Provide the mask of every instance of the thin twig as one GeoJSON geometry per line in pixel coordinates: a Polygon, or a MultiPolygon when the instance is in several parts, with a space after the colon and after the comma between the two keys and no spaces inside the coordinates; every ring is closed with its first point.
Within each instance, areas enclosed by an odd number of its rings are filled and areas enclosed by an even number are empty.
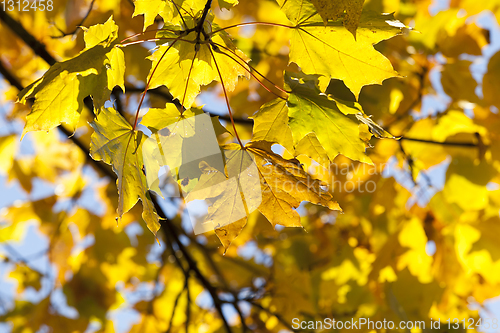
{"type": "Polygon", "coordinates": [[[178,37],[178,39],[174,40],[168,47],[162,55],[154,68],[151,73],[151,75],[148,80],[145,88],[140,100],[140,102],[137,108],[136,114],[133,127],[134,131],[136,129],[138,121],[140,109],[144,100],[145,96],[147,92],[151,81],[161,61],[169,50],[172,48],[180,37],[178,37]]]}
{"type": "Polygon", "coordinates": [[[195,47],[195,53],[191,62],[191,64],[186,81],[185,89],[184,92],[181,104],[184,107],[185,99],[189,85],[189,82],[192,71],[196,57],[198,53],[198,51],[195,47]]]}
{"type": "Polygon", "coordinates": [[[293,331],[294,332],[298,332],[298,330],[296,330],[289,326],[289,323],[285,320],[278,314],[263,306],[251,300],[246,300],[247,302],[253,306],[258,308],[267,313],[277,318],[279,322],[289,329],[293,331]]]}
{"type": "Polygon", "coordinates": [[[13,247],[9,244],[4,241],[2,241],[2,247],[9,253],[11,257],[10,260],[15,261],[13,262],[21,263],[26,266],[30,269],[37,272],[43,277],[48,277],[50,273],[39,271],[40,270],[34,268],[30,265],[30,261],[27,259],[21,254],[13,247]],[[11,258],[15,256],[15,259],[11,258]]]}
{"type": "Polygon", "coordinates": [[[200,35],[203,31],[203,33],[206,38],[203,26],[207,17],[208,13],[211,8],[212,2],[212,0],[207,0],[207,1],[204,8],[201,19],[198,22],[197,26],[195,27],[195,31],[197,31],[197,37],[196,39],[198,43],[200,40],[200,35]]]}
{"type": "MultiPolygon", "coordinates": [[[[256,76],[251,70],[234,58],[231,55],[224,52],[219,49],[218,53],[222,54],[230,58],[231,59],[247,71],[262,87],[270,93],[281,99],[286,101],[288,99],[279,95],[272,91],[265,85],[263,83],[260,79],[256,77],[256,76]]],[[[276,87],[277,87],[274,83],[270,82],[276,87]]],[[[219,44],[213,43],[217,46],[219,44]]],[[[249,64],[244,63],[247,65],[249,64]]]]}
{"type": "Polygon", "coordinates": [[[174,302],[174,303],[171,316],[169,322],[168,328],[166,332],[166,333],[170,333],[172,328],[173,320],[173,319],[175,315],[178,303],[183,293],[186,289],[188,284],[189,275],[186,275],[185,278],[185,282],[184,287],[178,294],[174,302]]]}
{"type": "MultiPolygon", "coordinates": [[[[214,301],[214,306],[221,318],[223,322],[225,328],[228,333],[232,333],[232,329],[224,316],[222,309],[222,305],[223,303],[220,299],[215,288],[200,271],[196,263],[187,250],[182,242],[180,241],[179,236],[175,227],[170,220],[166,220],[162,219],[160,222],[163,232],[167,235],[171,235],[171,236],[177,244],[184,258],[188,264],[189,268],[195,275],[200,282],[209,293],[214,301]]],[[[159,215],[162,213],[158,211],[159,215]]]]}
{"type": "Polygon", "coordinates": [[[221,28],[211,32],[211,36],[218,32],[233,28],[238,27],[249,25],[263,25],[270,26],[283,27],[293,29],[297,28],[295,27],[282,24],[267,22],[245,22],[247,23],[242,23],[236,24],[229,26],[221,28]]]}
{"type": "MultiPolygon", "coordinates": [[[[220,279],[225,289],[230,293],[231,293],[234,299],[238,301],[238,295],[232,290],[221,272],[215,263],[210,253],[203,248],[203,246],[194,239],[190,238],[193,243],[202,251],[199,251],[203,254],[215,273],[220,279]]],[[[238,302],[234,302],[233,306],[237,312],[240,318],[240,321],[242,325],[243,332],[247,332],[249,330],[246,324],[244,316],[239,306],[238,302]]]]}
{"type": "Polygon", "coordinates": [[[473,148],[478,147],[478,144],[470,142],[461,142],[441,141],[436,141],[423,139],[411,138],[402,136],[400,140],[405,141],[410,141],[422,143],[433,144],[447,146],[455,146],[469,148],[473,148]]]}
{"type": "Polygon", "coordinates": [[[231,108],[230,107],[228,98],[223,79],[218,65],[214,55],[211,48],[209,46],[209,50],[216,66],[217,71],[221,82],[221,85],[223,89],[225,99],[229,114],[234,132],[237,139],[242,149],[244,148],[244,146],[241,141],[237,132],[232,114],[231,108]]]}
{"type": "Polygon", "coordinates": [[[88,10],[86,14],[82,19],[80,23],[77,24],[74,30],[68,33],[66,33],[60,29],[54,24],[54,26],[63,34],[60,36],[51,36],[51,38],[56,39],[62,38],[67,36],[70,35],[74,35],[81,27],[84,23],[85,20],[87,19],[91,12],[92,11],[95,0],[92,0],[88,10]]]}
{"type": "Polygon", "coordinates": [[[249,64],[240,56],[233,50],[221,44],[220,44],[213,42],[212,43],[229,51],[237,57],[243,62],[253,71],[260,75],[260,76],[271,84],[277,89],[286,94],[289,94],[290,92],[283,89],[277,85],[260,72],[255,68],[249,64]]]}

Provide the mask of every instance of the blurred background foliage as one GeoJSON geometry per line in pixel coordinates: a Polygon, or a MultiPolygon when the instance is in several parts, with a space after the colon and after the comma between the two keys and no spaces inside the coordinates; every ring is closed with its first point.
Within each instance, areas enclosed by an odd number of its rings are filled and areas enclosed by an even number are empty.
{"type": "MultiPolygon", "coordinates": [[[[116,225],[117,192],[108,167],[88,159],[92,113],[85,109],[75,135],[69,139],[66,129],[29,133],[20,143],[20,136],[29,107],[15,103],[18,91],[42,75],[52,63],[73,57],[84,47],[81,27],[105,22],[111,14],[119,27],[120,40],[143,30],[143,16],[132,17],[134,6],[133,0],[54,0],[54,11],[0,12],[0,157],[0,332],[215,332],[232,331],[275,332],[292,330],[292,319],[311,320],[369,317],[373,320],[413,320],[494,317],[494,310],[488,310],[484,303],[500,294],[500,113],[500,0],[367,0],[363,9],[396,14],[395,18],[416,29],[376,45],[402,76],[363,88],[358,99],[367,115],[402,140],[372,140],[367,152],[376,165],[372,167],[338,156],[330,169],[301,156],[299,160],[312,174],[329,183],[343,214],[307,203],[298,209],[304,228],[273,228],[257,211],[250,217],[247,226],[225,254],[214,232],[195,237],[175,202],[165,203],[172,222],[159,233],[159,245],[143,223],[137,206],[116,225]]],[[[252,59],[251,64],[277,85],[283,85],[283,70],[295,67],[288,64],[289,38],[287,30],[272,26],[247,26],[229,31],[238,47],[252,59]]],[[[133,122],[134,112],[152,62],[145,59],[155,45],[146,43],[126,49],[126,93],[114,90],[111,102],[133,122]]],[[[251,117],[264,103],[276,98],[253,80],[242,80],[229,96],[242,140],[252,137],[251,117]]],[[[247,21],[280,22],[285,19],[274,0],[242,1],[230,11],[214,8],[217,25],[226,26],[247,21]]],[[[204,90],[196,103],[227,122],[221,89],[215,83],[204,90]]],[[[146,96],[146,107],[163,107],[170,97],[165,87],[153,90],[146,96]]],[[[332,80],[326,92],[344,100],[355,99],[341,81],[332,80]]],[[[163,24],[159,16],[151,30],[163,24]]]]}

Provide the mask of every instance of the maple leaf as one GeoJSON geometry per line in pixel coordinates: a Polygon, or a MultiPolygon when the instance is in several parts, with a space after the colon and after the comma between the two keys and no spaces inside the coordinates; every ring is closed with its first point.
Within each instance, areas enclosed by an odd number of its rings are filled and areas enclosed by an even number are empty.
{"type": "Polygon", "coordinates": [[[200,178],[201,173],[197,163],[204,161],[221,170],[224,168],[216,136],[228,132],[219,122],[217,117],[209,117],[200,109],[192,108],[181,112],[172,104],[167,104],[165,109],[152,108],[141,120],[141,124],[149,128],[154,133],[143,145],[144,158],[148,187],[162,196],[161,190],[158,186],[159,181],[158,174],[162,166],[168,166],[173,177],[180,182],[181,188],[187,192],[196,184],[189,181],[200,178]]]}
{"type": "MultiPolygon", "coordinates": [[[[246,55],[235,47],[226,32],[222,31],[211,37],[212,42],[221,46],[217,49],[213,49],[209,44],[201,44],[197,52],[195,46],[197,33],[193,32],[178,41],[163,45],[149,58],[153,61],[149,76],[151,89],[164,85],[168,87],[171,94],[181,102],[187,109],[192,106],[196,97],[200,92],[200,87],[215,81],[221,82],[221,75],[226,91],[233,91],[241,76],[249,78],[248,70],[246,64],[249,60],[246,55]]],[[[169,38],[174,41],[179,36],[169,31],[162,31],[156,34],[158,38],[169,38]]],[[[188,25],[193,24],[192,20],[186,20],[188,25]]],[[[179,29],[179,27],[169,26],[169,29],[179,29]]],[[[205,25],[211,29],[211,23],[205,25]]]]}
{"type": "Polygon", "coordinates": [[[97,25],[85,30],[85,39],[87,46],[80,54],[69,60],[54,64],[41,78],[25,88],[18,94],[18,100],[25,105],[29,99],[35,99],[31,111],[27,116],[22,136],[31,131],[43,130],[47,131],[65,122],[74,131],[84,106],[83,99],[91,94],[97,111],[109,97],[112,89],[118,85],[124,90],[124,72],[125,68],[123,51],[111,44],[117,37],[118,29],[111,16],[106,23],[97,25]]]}
{"type": "Polygon", "coordinates": [[[15,135],[10,135],[6,136],[0,136],[0,155],[2,156],[2,160],[0,162],[0,174],[4,174],[8,172],[13,167],[14,159],[15,154],[17,150],[17,141],[15,135]]]}
{"type": "Polygon", "coordinates": [[[93,159],[99,161],[101,160],[106,163],[112,165],[113,169],[117,176],[117,184],[119,195],[119,202],[117,212],[120,217],[134,206],[140,198],[143,206],[143,212],[142,216],[148,227],[155,235],[160,226],[158,221],[158,217],[149,193],[145,176],[142,170],[143,165],[142,145],[145,138],[142,132],[134,131],[129,123],[115,110],[111,108],[103,108],[97,118],[91,125],[95,131],[92,135],[91,140],[90,153],[93,159]]]}
{"type": "Polygon", "coordinates": [[[262,201],[260,189],[259,172],[255,164],[252,154],[243,150],[238,150],[239,146],[232,145],[224,147],[233,149],[224,149],[225,161],[225,169],[226,173],[222,172],[205,162],[200,162],[200,168],[203,173],[195,187],[189,193],[186,197],[187,204],[194,200],[205,200],[210,203],[207,216],[202,224],[195,224],[195,233],[205,232],[211,230],[215,230],[219,238],[226,249],[245,225],[248,215],[259,207],[262,201]]]}
{"type": "Polygon", "coordinates": [[[308,175],[302,168],[293,161],[287,160],[271,152],[269,142],[260,141],[249,143],[243,151],[239,145],[232,144],[224,147],[227,174],[203,162],[199,165],[204,173],[197,184],[186,198],[186,202],[197,200],[205,200],[209,203],[208,214],[201,226],[195,227],[206,231],[215,229],[216,233],[226,250],[234,239],[238,236],[245,225],[249,214],[258,209],[269,221],[274,226],[278,224],[288,227],[301,227],[300,216],[295,210],[302,201],[307,201],[327,207],[333,210],[341,210],[339,206],[333,199],[332,195],[321,188],[324,184],[308,175]]]}
{"type": "Polygon", "coordinates": [[[319,74],[326,77],[320,80],[320,86],[325,92],[331,77],[342,80],[357,98],[363,86],[370,84],[379,84],[387,78],[399,76],[394,70],[389,60],[373,48],[373,45],[400,34],[404,25],[394,19],[393,14],[380,14],[364,13],[361,17],[355,40],[350,32],[338,22],[329,22],[325,25],[311,2],[307,0],[278,0],[280,5],[290,21],[294,24],[290,41],[290,62],[295,62],[306,74],[319,74]]]}
{"type": "Polygon", "coordinates": [[[132,16],[133,17],[140,15],[144,15],[144,31],[153,24],[158,15],[162,17],[165,22],[176,23],[182,22],[181,16],[187,15],[195,17],[203,10],[206,2],[205,0],[134,0],[134,12],[132,16]]]}
{"type": "Polygon", "coordinates": [[[323,183],[314,179],[302,169],[302,167],[293,161],[287,160],[276,154],[271,152],[271,143],[262,142],[251,142],[247,145],[248,149],[255,157],[255,161],[261,178],[262,200],[259,210],[270,222],[274,226],[278,224],[288,227],[301,227],[299,214],[295,210],[302,201],[306,201],[324,206],[332,210],[341,210],[340,206],[333,199],[332,195],[322,188],[323,183]]]}
{"type": "Polygon", "coordinates": [[[290,152],[293,153],[294,150],[292,133],[288,125],[289,119],[287,101],[280,99],[276,99],[263,105],[259,111],[252,117],[254,120],[254,127],[252,140],[257,141],[264,141],[278,143],[278,142],[290,152]]]}
{"type": "MultiPolygon", "coordinates": [[[[285,77],[286,83],[292,91],[288,100],[289,114],[289,125],[293,133],[294,141],[296,145],[311,132],[315,133],[316,137],[323,147],[330,160],[333,160],[339,153],[354,160],[358,160],[365,163],[372,163],[369,157],[364,154],[365,147],[359,137],[359,132],[358,125],[341,111],[338,105],[342,105],[342,109],[349,108],[348,106],[337,101],[330,99],[319,91],[316,85],[315,78],[303,77],[287,73],[285,77]]],[[[351,112],[358,111],[354,107],[351,112]]]]}
{"type": "Polygon", "coordinates": [[[308,156],[315,161],[327,167],[331,163],[328,154],[317,137],[315,133],[308,133],[299,141],[295,147],[295,156],[304,155],[308,156]]]}
{"type": "Polygon", "coordinates": [[[361,110],[359,104],[332,99],[321,93],[317,86],[317,76],[310,76],[297,73],[286,72],[285,77],[286,88],[291,91],[288,101],[276,100],[265,105],[255,116],[254,141],[265,140],[281,144],[296,156],[304,154],[323,164],[333,160],[337,155],[341,154],[352,159],[371,164],[371,160],[365,153],[365,146],[360,137],[358,124],[346,115],[359,113],[361,110]],[[293,138],[293,146],[290,141],[289,132],[293,138]]]}

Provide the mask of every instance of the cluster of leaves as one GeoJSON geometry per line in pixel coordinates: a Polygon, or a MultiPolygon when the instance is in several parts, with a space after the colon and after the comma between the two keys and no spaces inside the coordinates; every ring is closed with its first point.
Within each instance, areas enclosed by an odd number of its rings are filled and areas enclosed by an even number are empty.
{"type": "MultiPolygon", "coordinates": [[[[390,15],[372,14],[361,15],[362,6],[349,7],[345,20],[330,21],[329,17],[338,18],[339,11],[321,5],[320,14],[312,2],[299,0],[277,3],[292,25],[268,22],[264,23],[291,30],[289,62],[299,65],[303,72],[284,72],[285,89],[272,85],[286,96],[267,103],[255,116],[254,134],[250,144],[243,145],[234,127],[234,133],[240,145],[237,149],[248,150],[256,155],[262,185],[263,199],[259,209],[270,221],[272,225],[300,226],[299,216],[294,210],[304,200],[333,209],[340,209],[330,195],[321,195],[319,188],[294,186],[295,190],[285,191],[284,183],[303,184],[313,182],[299,167],[291,168],[271,151],[271,144],[279,143],[295,156],[304,155],[324,163],[332,162],[339,153],[356,161],[372,164],[365,152],[366,144],[361,137],[358,124],[347,115],[364,113],[358,104],[328,97],[324,92],[332,78],[343,80],[357,97],[363,85],[380,82],[396,75],[389,60],[373,48],[374,44],[399,34],[404,25],[390,15]]],[[[116,175],[119,195],[118,213],[120,217],[127,212],[141,199],[143,206],[143,218],[155,236],[160,226],[155,208],[148,192],[147,177],[155,177],[159,174],[143,174],[144,165],[142,149],[145,135],[137,128],[141,99],[133,126],[112,108],[103,108],[114,87],[119,86],[124,92],[125,58],[122,48],[128,45],[127,38],[118,44],[118,27],[110,17],[106,22],[84,30],[85,49],[72,59],[53,65],[42,77],[21,91],[18,96],[21,103],[34,100],[23,134],[33,130],[50,130],[65,122],[73,131],[79,120],[84,98],[91,95],[97,119],[91,124],[95,131],[91,139],[90,153],[93,159],[111,164],[116,175]]],[[[166,86],[180,109],[152,109],[142,124],[155,133],[171,124],[193,116],[190,111],[202,87],[218,80],[222,87],[232,119],[227,93],[234,91],[240,77],[254,75],[247,56],[234,46],[226,30],[213,22],[214,16],[210,13],[211,1],[192,3],[158,2],[159,6],[137,5],[134,15],[145,14],[144,30],[152,23],[150,18],[159,15],[168,23],[157,31],[154,40],[161,44],[150,58],[152,63],[145,90],[166,86]]],[[[218,234],[226,248],[246,223],[245,218],[234,226],[220,228],[218,234]]],[[[181,141],[177,147],[170,146],[166,148],[179,153],[184,147],[181,141]]],[[[224,203],[232,193],[225,193],[218,200],[224,203]]],[[[214,203],[214,205],[232,210],[231,205],[214,203]]],[[[234,175],[241,174],[234,169],[234,175]]]]}
{"type": "MultiPolygon", "coordinates": [[[[498,246],[493,237],[499,222],[498,125],[499,52],[491,57],[480,89],[470,70],[473,59],[482,59],[489,42],[487,33],[467,18],[487,10],[499,12],[500,2],[481,3],[465,0],[452,2],[451,8],[430,16],[431,1],[382,1],[264,0],[256,1],[146,0],[106,2],[95,0],[83,22],[78,15],[89,1],[60,2],[53,12],[14,14],[19,25],[41,27],[29,32],[13,26],[0,25],[0,32],[7,42],[1,46],[2,74],[13,87],[5,93],[12,98],[17,87],[19,103],[11,107],[10,120],[27,117],[23,132],[0,138],[1,169],[31,194],[34,178],[58,185],[53,195],[6,208],[1,236],[9,255],[0,254],[12,266],[10,276],[18,282],[18,293],[35,288],[43,297],[38,303],[21,298],[0,317],[18,330],[37,331],[44,325],[54,330],[84,331],[96,323],[102,332],[114,332],[110,312],[131,308],[141,316],[130,332],[197,331],[214,332],[223,328],[262,331],[289,329],[293,318],[313,319],[370,317],[374,320],[421,320],[478,317],[477,308],[471,307],[499,294],[498,246]],[[252,156],[257,167],[262,200],[256,211],[207,235],[196,236],[181,226],[184,204],[174,200],[162,204],[159,191],[147,179],[156,177],[160,166],[144,159],[145,142],[163,129],[205,112],[197,106],[200,92],[223,98],[229,115],[211,118],[221,147],[232,156],[252,156]],[[34,268],[7,243],[23,238],[29,223],[34,223],[48,240],[48,250],[41,254],[58,269],[43,271],[34,268]],[[35,56],[41,49],[23,42],[30,33],[44,42],[50,52],[66,59],[48,66],[35,56]],[[435,86],[440,83],[448,100],[435,102],[438,111],[428,112],[422,100],[439,96],[435,86]],[[52,296],[62,291],[78,316],[66,316],[52,296]],[[427,174],[430,167],[448,167],[442,189],[427,174]],[[32,141],[35,153],[27,157],[18,153],[17,135],[32,141]],[[146,254],[158,248],[153,237],[141,220],[162,244],[158,261],[146,260],[146,254]],[[89,26],[75,39],[62,31],[84,23],[89,26]],[[57,126],[71,136],[72,143],[59,139],[54,131],[57,126]],[[100,200],[100,212],[89,206],[89,191],[100,200]],[[223,317],[223,306],[234,307],[236,319],[223,317]],[[212,297],[213,309],[203,305],[204,290],[212,297]],[[141,289],[150,288],[148,295],[131,300],[141,289]],[[82,247],[81,239],[92,236],[94,244],[82,247]],[[441,74],[440,82],[430,82],[431,73],[441,74]],[[413,21],[419,33],[414,33],[405,25],[413,21]],[[103,184],[95,180],[101,176],[113,181],[103,184]],[[22,90],[42,70],[47,72],[22,90]],[[139,228],[139,235],[130,235],[132,228],[139,228]],[[99,160],[111,166],[114,176],[99,160]],[[57,208],[66,201],[70,208],[57,208]]],[[[241,172],[242,161],[228,158],[222,171],[206,160],[196,173],[178,181],[183,190],[202,189],[241,172]]],[[[195,192],[213,203],[206,219],[216,221],[231,209],[229,197],[240,194],[237,188],[227,188],[218,193],[195,192]]],[[[184,141],[167,148],[182,163],[184,141]]],[[[180,127],[179,137],[190,137],[180,127]]]]}

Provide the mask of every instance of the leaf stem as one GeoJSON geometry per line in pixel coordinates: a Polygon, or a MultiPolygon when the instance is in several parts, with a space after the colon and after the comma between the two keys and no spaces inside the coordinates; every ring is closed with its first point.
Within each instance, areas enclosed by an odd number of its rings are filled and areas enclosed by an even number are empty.
{"type": "MultiPolygon", "coordinates": [[[[181,105],[184,106],[185,99],[187,92],[189,84],[190,77],[191,75],[194,64],[194,62],[198,53],[198,51],[195,47],[195,53],[192,60],[190,68],[188,74],[186,82],[185,90],[183,96],[181,105]]],[[[182,110],[181,113],[182,115],[182,110]]]]}
{"type": "Polygon", "coordinates": [[[442,141],[442,142],[430,140],[421,139],[405,137],[404,136],[399,139],[402,141],[410,141],[422,143],[433,144],[447,146],[451,146],[468,147],[473,148],[478,146],[478,144],[471,142],[460,142],[442,141]]]}
{"type": "MultiPolygon", "coordinates": [[[[193,15],[191,13],[181,6],[180,9],[181,9],[188,15],[192,18],[194,19],[193,15]]],[[[174,1],[175,0],[168,0],[173,3],[179,11],[179,6],[178,8],[177,5],[174,1]]],[[[179,13],[179,14],[181,17],[182,19],[182,15],[180,14],[180,10],[179,13]]]]}
{"type": "Polygon", "coordinates": [[[177,10],[178,13],[181,19],[185,29],[187,30],[188,28],[186,23],[183,17],[180,12],[178,5],[176,4],[174,0],[170,0],[171,2],[177,10]]]}
{"type": "Polygon", "coordinates": [[[226,53],[219,50],[218,53],[220,53],[230,58],[234,61],[239,65],[245,69],[261,86],[270,93],[276,96],[281,99],[286,100],[288,100],[272,91],[266,86],[264,85],[262,81],[253,74],[251,70],[250,70],[239,62],[229,54],[226,53]]]}
{"type": "Polygon", "coordinates": [[[124,47],[145,42],[157,41],[162,40],[168,40],[181,41],[186,42],[191,44],[195,44],[195,42],[190,40],[183,39],[179,37],[175,38],[167,37],[161,37],[157,38],[153,38],[149,39],[141,40],[125,43],[120,45],[120,47],[124,47]]]}
{"type": "Polygon", "coordinates": [[[179,36],[178,38],[174,40],[172,44],[167,48],[158,61],[156,65],[151,73],[151,75],[148,80],[144,91],[141,96],[141,99],[137,109],[133,127],[133,130],[135,130],[137,126],[139,115],[140,109],[144,100],[145,96],[147,92],[151,81],[161,61],[166,54],[175,44],[180,38],[179,36]]]}
{"type": "Polygon", "coordinates": [[[210,47],[208,47],[209,50],[213,59],[220,79],[223,90],[226,103],[231,121],[232,126],[235,133],[235,135],[242,149],[244,149],[244,145],[243,145],[241,140],[240,139],[236,129],[235,124],[229,102],[226,90],[220,70],[215,57],[210,47]]]}
{"type": "MultiPolygon", "coordinates": [[[[217,42],[212,42],[212,43],[229,51],[234,55],[237,57],[247,65],[250,69],[258,74],[265,80],[271,84],[277,89],[286,94],[287,94],[291,93],[287,91],[278,86],[261,73],[255,68],[249,64],[240,56],[234,51],[227,47],[221,44],[215,43],[217,42]]],[[[249,72],[265,89],[269,91],[262,83],[258,78],[256,78],[249,70],[249,72]]],[[[220,52],[230,57],[236,62],[238,62],[236,60],[226,53],[220,52]]],[[[242,65],[244,68],[248,70],[247,68],[242,65]]],[[[277,96],[281,98],[283,97],[277,96]]]]}
{"type": "Polygon", "coordinates": [[[212,35],[218,32],[233,28],[238,27],[249,25],[263,25],[272,26],[283,27],[292,29],[296,28],[295,26],[291,26],[277,23],[267,22],[245,22],[247,23],[242,23],[236,24],[222,28],[212,31],[210,35],[212,35]]]}
{"type": "Polygon", "coordinates": [[[145,31],[140,33],[134,34],[128,37],[127,37],[120,42],[120,44],[126,41],[135,37],[137,37],[145,34],[151,32],[168,31],[174,33],[180,32],[179,31],[168,29],[162,28],[158,28],[160,29],[156,29],[145,31]]]}

